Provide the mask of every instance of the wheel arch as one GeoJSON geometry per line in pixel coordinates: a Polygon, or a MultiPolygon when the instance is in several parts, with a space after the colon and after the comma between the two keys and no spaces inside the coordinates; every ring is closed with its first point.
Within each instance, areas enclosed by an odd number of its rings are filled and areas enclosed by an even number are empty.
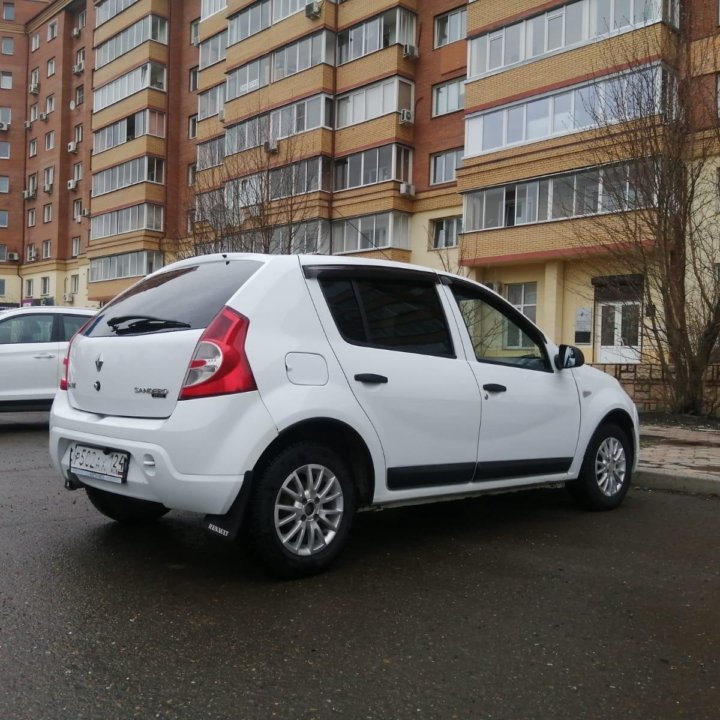
{"type": "Polygon", "coordinates": [[[261,476],[266,465],[277,453],[282,448],[295,443],[304,441],[321,442],[336,452],[346,461],[358,494],[358,507],[369,505],[372,501],[375,491],[375,475],[371,453],[365,442],[357,431],[342,421],[330,418],[314,418],[298,422],[282,430],[263,452],[252,470],[252,475],[255,482],[261,476]]]}
{"type": "Polygon", "coordinates": [[[629,465],[633,467],[635,458],[637,455],[638,450],[635,439],[636,435],[634,422],[630,415],[625,410],[617,408],[607,413],[600,422],[597,427],[607,424],[614,424],[618,426],[623,430],[630,441],[632,454],[629,465]]]}

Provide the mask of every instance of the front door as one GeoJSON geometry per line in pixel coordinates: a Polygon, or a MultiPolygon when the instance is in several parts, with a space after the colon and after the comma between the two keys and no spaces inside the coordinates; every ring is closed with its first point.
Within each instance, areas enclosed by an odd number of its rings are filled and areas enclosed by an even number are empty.
{"type": "Polygon", "coordinates": [[[598,363],[638,363],[640,359],[640,303],[636,301],[617,301],[602,301],[598,305],[596,316],[597,322],[595,336],[598,340],[597,359],[598,363]]]}

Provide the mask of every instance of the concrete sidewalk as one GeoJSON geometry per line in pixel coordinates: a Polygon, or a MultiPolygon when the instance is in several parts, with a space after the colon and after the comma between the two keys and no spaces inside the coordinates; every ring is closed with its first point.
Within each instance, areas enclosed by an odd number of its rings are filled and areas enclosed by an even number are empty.
{"type": "Polygon", "coordinates": [[[663,425],[641,424],[641,442],[639,467],[633,481],[636,486],[664,490],[673,490],[697,494],[720,495],[720,431],[711,429],[678,427],[663,425]]]}

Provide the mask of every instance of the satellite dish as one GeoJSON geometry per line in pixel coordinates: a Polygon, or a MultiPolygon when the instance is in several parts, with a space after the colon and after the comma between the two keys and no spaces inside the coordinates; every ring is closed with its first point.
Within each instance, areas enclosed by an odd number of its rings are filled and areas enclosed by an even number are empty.
{"type": "Polygon", "coordinates": [[[70,108],[70,110],[74,110],[76,106],[76,104],[74,100],[70,100],[69,106],[70,108]]]}

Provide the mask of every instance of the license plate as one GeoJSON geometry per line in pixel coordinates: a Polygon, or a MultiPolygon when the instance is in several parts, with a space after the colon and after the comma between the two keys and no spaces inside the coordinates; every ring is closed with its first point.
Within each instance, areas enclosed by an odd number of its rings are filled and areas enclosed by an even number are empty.
{"type": "Polygon", "coordinates": [[[70,447],[69,466],[71,471],[80,476],[118,483],[123,483],[126,479],[129,460],[129,453],[125,452],[76,444],[70,447]]]}

